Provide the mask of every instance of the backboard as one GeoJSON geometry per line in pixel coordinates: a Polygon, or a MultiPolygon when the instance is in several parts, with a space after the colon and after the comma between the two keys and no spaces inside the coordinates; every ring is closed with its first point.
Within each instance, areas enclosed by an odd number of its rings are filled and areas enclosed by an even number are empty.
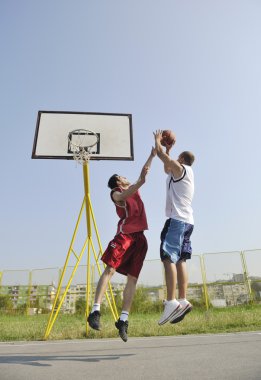
{"type": "Polygon", "coordinates": [[[73,152],[70,147],[75,138],[82,134],[82,131],[88,131],[88,138],[92,138],[98,136],[98,143],[91,149],[90,160],[134,160],[132,126],[132,114],[127,114],[80,112],[41,111],[40,111],[39,110],[37,120],[34,141],[32,155],[32,159],[62,159],[73,160],[73,152]]]}

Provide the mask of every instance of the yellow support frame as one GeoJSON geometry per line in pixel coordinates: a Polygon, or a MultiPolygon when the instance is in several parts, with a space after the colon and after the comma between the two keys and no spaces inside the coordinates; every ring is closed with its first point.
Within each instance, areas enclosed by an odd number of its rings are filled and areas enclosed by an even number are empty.
{"type": "Polygon", "coordinates": [[[31,297],[32,281],[32,271],[30,271],[29,274],[28,292],[28,297],[27,299],[26,312],[28,316],[28,311],[30,307],[31,301],[31,297]]]}
{"type": "Polygon", "coordinates": [[[207,283],[206,269],[205,267],[204,254],[200,256],[200,264],[202,277],[203,285],[203,290],[205,302],[206,308],[207,311],[209,308],[209,299],[207,283]]]}
{"type": "Polygon", "coordinates": [[[243,269],[243,271],[244,281],[247,287],[249,295],[250,303],[252,303],[254,299],[253,296],[253,294],[251,286],[251,282],[249,278],[248,270],[246,261],[245,256],[243,251],[240,252],[241,261],[243,269]]]}
{"type": "MultiPolygon", "coordinates": [[[[83,174],[85,195],[81,207],[71,241],[63,269],[60,276],[56,294],[43,339],[47,339],[49,336],[67,293],[80,262],[85,251],[87,249],[86,297],[86,308],[85,312],[86,320],[86,336],[88,333],[88,327],[87,317],[89,314],[90,292],[92,291],[93,271],[91,273],[91,250],[92,250],[99,275],[103,274],[98,260],[103,251],[93,210],[90,195],[89,172],[89,162],[85,162],[83,165],[83,174]],[[86,213],[87,233],[87,237],[79,254],[76,253],[73,248],[84,209],[86,213]],[[74,266],[68,282],[62,295],[61,292],[64,275],[65,275],[69,260],[72,254],[76,257],[76,262],[74,266]],[[92,227],[94,227],[95,232],[99,248],[99,254],[97,254],[94,245],[92,235],[92,227]]],[[[108,292],[107,290],[105,294],[115,322],[119,317],[111,285],[109,282],[108,292]]]]}

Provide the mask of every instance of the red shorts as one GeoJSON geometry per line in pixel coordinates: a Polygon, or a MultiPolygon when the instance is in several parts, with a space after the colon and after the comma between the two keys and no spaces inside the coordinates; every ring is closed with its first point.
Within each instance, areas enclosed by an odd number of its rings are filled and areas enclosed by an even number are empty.
{"type": "Polygon", "coordinates": [[[118,272],[124,275],[130,275],[136,278],[138,278],[143,265],[144,260],[148,249],[147,240],[143,232],[136,232],[129,234],[124,234],[120,233],[115,236],[113,240],[109,243],[107,248],[101,258],[102,261],[107,265],[113,268],[118,272]]]}

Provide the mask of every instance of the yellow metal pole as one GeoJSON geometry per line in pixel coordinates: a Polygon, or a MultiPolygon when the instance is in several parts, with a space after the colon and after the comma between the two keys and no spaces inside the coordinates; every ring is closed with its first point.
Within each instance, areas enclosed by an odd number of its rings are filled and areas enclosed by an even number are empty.
{"type": "Polygon", "coordinates": [[[101,255],[103,251],[101,241],[99,235],[97,226],[96,221],[94,215],[94,213],[91,202],[90,203],[90,207],[92,220],[94,225],[94,228],[96,233],[99,249],[99,253],[97,259],[97,261],[100,255],[101,255]]]}
{"type": "Polygon", "coordinates": [[[28,315],[28,310],[30,307],[31,290],[32,286],[32,271],[30,271],[29,274],[28,292],[27,300],[27,304],[26,308],[27,306],[26,312],[28,315]]]}
{"type": "Polygon", "coordinates": [[[90,245],[91,238],[88,238],[88,242],[89,242],[88,246],[87,261],[87,268],[86,291],[86,309],[85,313],[86,317],[86,336],[88,333],[89,327],[89,323],[88,325],[87,320],[89,313],[90,295],[90,283],[91,279],[90,274],[91,274],[90,267],[90,253],[91,243],[90,245]]]}
{"type": "MultiPolygon", "coordinates": [[[[99,253],[97,257],[98,258],[95,258],[99,273],[101,276],[101,271],[100,266],[98,260],[103,251],[102,248],[100,237],[98,231],[97,225],[95,219],[93,210],[92,205],[92,204],[90,201],[91,214],[94,227],[96,234],[99,247],[99,253]]],[[[111,283],[109,281],[109,289],[111,297],[112,302],[112,306],[111,307],[111,302],[109,301],[109,305],[113,315],[115,322],[119,317],[117,307],[115,301],[114,295],[112,289],[111,283]]],[[[107,290],[106,293],[107,300],[109,300],[109,299],[107,295],[107,290]]],[[[105,263],[104,266],[105,267],[106,267],[105,263]]]]}
{"type": "Polygon", "coordinates": [[[90,250],[91,246],[90,243],[92,240],[91,236],[92,236],[91,220],[90,203],[90,195],[89,174],[89,163],[88,161],[83,163],[83,171],[84,185],[85,197],[86,215],[88,243],[87,264],[87,268],[86,289],[86,312],[85,310],[86,316],[86,335],[88,334],[88,330],[89,326],[87,322],[87,318],[89,314],[89,309],[90,287],[90,250]]]}
{"type": "Polygon", "coordinates": [[[90,291],[91,297],[91,304],[93,301],[93,296],[94,288],[95,272],[95,267],[93,264],[91,267],[91,287],[90,291]]]}
{"type": "MultiPolygon", "coordinates": [[[[90,196],[90,192],[89,169],[89,163],[87,162],[83,164],[84,190],[85,188],[86,210],[87,232],[89,241],[87,263],[87,278],[86,285],[87,283],[86,290],[86,318],[87,318],[89,314],[90,294],[90,287],[91,289],[90,283],[91,279],[90,272],[90,244],[92,248],[99,273],[101,276],[101,272],[97,257],[93,243],[92,236],[92,227],[91,222],[93,222],[99,247],[100,253],[102,252],[102,248],[97,226],[95,219],[90,196]]],[[[118,316],[117,308],[112,290],[111,284],[109,282],[109,289],[111,294],[112,304],[108,295],[108,292],[105,293],[108,303],[112,313],[115,320],[117,320],[118,316]]],[[[88,332],[88,325],[86,320],[86,335],[88,332]]]]}
{"type": "Polygon", "coordinates": [[[207,311],[209,308],[209,302],[208,291],[207,284],[206,273],[204,259],[203,255],[201,255],[200,258],[200,262],[201,270],[203,285],[204,294],[206,307],[207,311]]]}
{"type": "Polygon", "coordinates": [[[47,330],[46,333],[45,337],[47,337],[50,333],[54,323],[57,317],[64,300],[69,288],[71,284],[71,282],[74,276],[79,264],[83,254],[86,248],[88,241],[88,239],[86,239],[86,240],[83,247],[81,251],[78,259],[76,264],[75,265],[68,282],[66,287],[59,304],[52,320],[49,326],[48,332],[47,330]]]}
{"type": "Polygon", "coordinates": [[[87,162],[86,161],[83,165],[83,173],[84,181],[85,199],[86,214],[87,230],[87,235],[89,239],[92,235],[91,223],[90,208],[90,194],[89,175],[89,163],[87,162]]]}
{"type": "Polygon", "coordinates": [[[245,256],[243,251],[240,252],[241,260],[243,268],[244,279],[247,286],[250,299],[250,302],[253,302],[253,295],[251,286],[250,281],[248,274],[248,271],[245,256]]]}
{"type": "Polygon", "coordinates": [[[61,275],[59,279],[59,283],[57,289],[56,294],[51,312],[48,321],[44,337],[44,339],[46,339],[50,333],[51,329],[50,327],[51,323],[53,326],[52,320],[54,312],[55,309],[59,298],[63,279],[68,263],[72,250],[72,249],[76,236],[79,226],[83,211],[85,203],[85,199],[83,199],[83,200],[80,211],[78,216],[77,221],[68,251],[64,266],[61,275]]]}
{"type": "MultiPolygon", "coordinates": [[[[99,274],[100,275],[101,275],[101,271],[100,266],[98,261],[99,257],[103,251],[102,248],[101,241],[99,235],[97,226],[92,206],[91,199],[90,202],[90,207],[91,215],[95,230],[99,248],[99,252],[98,256],[96,255],[95,254],[95,259],[97,266],[99,274]]],[[[112,305],[108,295],[108,292],[105,293],[108,303],[114,317],[115,321],[119,318],[118,312],[111,284],[109,281],[108,285],[111,297],[112,303],[112,305]]],[[[95,252],[94,247],[93,250],[95,252]]],[[[105,263],[104,266],[105,267],[106,267],[105,263]]]]}
{"type": "MultiPolygon", "coordinates": [[[[115,321],[119,318],[117,309],[114,296],[112,290],[112,288],[110,282],[109,283],[109,287],[111,295],[111,301],[108,294],[108,291],[106,290],[105,294],[107,301],[112,313],[115,320],[115,321]],[[111,302],[112,299],[112,304],[111,302]]],[[[97,260],[97,255],[95,251],[95,250],[92,239],[91,242],[95,258],[96,264],[98,271],[99,275],[101,276],[102,273],[101,270],[100,266],[97,260]]]]}
{"type": "MultiPolygon", "coordinates": [[[[47,339],[50,333],[54,323],[57,317],[63,302],[71,283],[73,277],[78,267],[80,261],[85,250],[88,244],[87,267],[86,296],[86,317],[89,313],[89,304],[91,287],[90,284],[91,279],[90,250],[92,246],[95,257],[96,265],[98,260],[94,247],[92,239],[92,230],[91,221],[93,221],[97,237],[98,242],[100,247],[100,253],[102,250],[100,240],[96,223],[94,217],[90,197],[89,174],[89,162],[84,162],[83,166],[84,188],[85,194],[74,232],[63,269],[59,280],[59,284],[57,290],[55,298],[46,329],[44,339],[47,339]],[[79,226],[84,206],[86,211],[87,233],[87,238],[79,256],[74,252],[73,246],[79,226]],[[77,261],[71,275],[68,283],[63,294],[58,306],[57,306],[61,290],[63,278],[66,270],[71,253],[73,253],[77,261]]],[[[110,305],[114,319],[116,320],[117,313],[116,304],[115,307],[116,313],[114,312],[109,299],[106,291],[106,296],[110,305]]],[[[86,322],[86,334],[88,330],[87,319],[86,322]]],[[[115,301],[112,292],[112,299],[115,305],[115,301]]]]}

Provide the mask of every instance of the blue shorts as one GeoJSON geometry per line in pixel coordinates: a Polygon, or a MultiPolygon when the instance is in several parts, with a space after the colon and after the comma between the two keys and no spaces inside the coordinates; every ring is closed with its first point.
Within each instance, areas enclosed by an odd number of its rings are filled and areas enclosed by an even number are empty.
{"type": "Polygon", "coordinates": [[[161,239],[160,252],[161,260],[169,259],[172,262],[176,264],[179,260],[186,260],[191,258],[192,250],[191,244],[190,237],[193,231],[194,226],[188,223],[183,222],[175,219],[169,218],[165,223],[164,227],[161,233],[161,239]]]}

